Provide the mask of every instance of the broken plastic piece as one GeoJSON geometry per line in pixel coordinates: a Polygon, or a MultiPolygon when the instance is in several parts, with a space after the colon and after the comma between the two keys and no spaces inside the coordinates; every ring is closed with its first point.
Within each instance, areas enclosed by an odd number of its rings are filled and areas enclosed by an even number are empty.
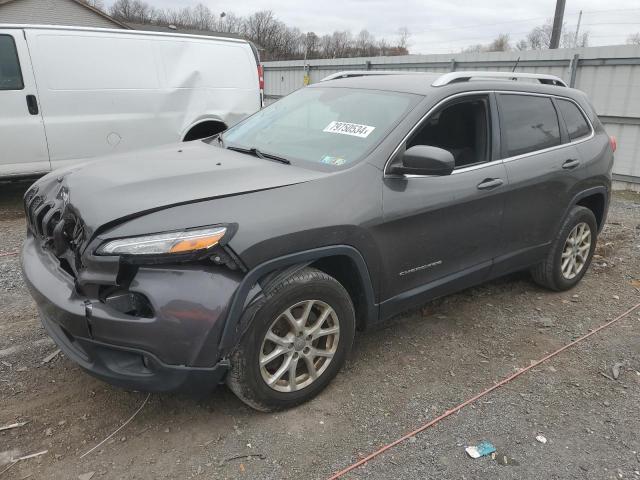
{"type": "Polygon", "coordinates": [[[470,457],[475,459],[484,456],[490,455],[496,451],[494,445],[487,441],[484,441],[479,444],[475,446],[469,446],[464,449],[470,457]]]}
{"type": "Polygon", "coordinates": [[[536,438],[537,441],[543,444],[546,444],[547,442],[547,438],[542,435],[537,435],[536,438]]]}

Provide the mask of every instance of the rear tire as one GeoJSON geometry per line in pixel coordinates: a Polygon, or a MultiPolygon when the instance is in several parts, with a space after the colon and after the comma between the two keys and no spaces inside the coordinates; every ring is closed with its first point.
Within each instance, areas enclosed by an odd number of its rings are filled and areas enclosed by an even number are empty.
{"type": "Polygon", "coordinates": [[[574,206],[568,214],[551,246],[545,260],[531,269],[531,273],[535,282],[542,286],[555,291],[563,291],[574,287],[583,277],[589,266],[595,250],[597,238],[597,224],[594,214],[590,209],[580,206],[574,206]]]}
{"type": "Polygon", "coordinates": [[[265,297],[258,309],[251,325],[230,358],[231,368],[226,380],[228,386],[244,403],[259,411],[271,411],[289,408],[309,400],[321,392],[340,370],[352,345],[355,332],[355,313],[349,294],[337,280],[321,271],[307,267],[285,279],[265,293],[265,297]]]}

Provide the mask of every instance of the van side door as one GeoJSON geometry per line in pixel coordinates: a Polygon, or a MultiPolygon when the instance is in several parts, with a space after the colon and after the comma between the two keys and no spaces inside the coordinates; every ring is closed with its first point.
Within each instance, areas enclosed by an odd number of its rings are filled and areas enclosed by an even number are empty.
{"type": "Polygon", "coordinates": [[[42,173],[51,170],[42,115],[27,44],[22,30],[14,29],[0,29],[0,176],[20,175],[42,173]]]}

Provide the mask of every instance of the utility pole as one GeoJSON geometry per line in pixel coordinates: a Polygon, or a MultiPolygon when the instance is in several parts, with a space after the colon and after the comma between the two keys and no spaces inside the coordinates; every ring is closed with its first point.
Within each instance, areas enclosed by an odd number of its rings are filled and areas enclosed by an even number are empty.
{"type": "Polygon", "coordinates": [[[575,34],[573,44],[574,48],[578,46],[577,45],[579,33],[581,23],[582,13],[583,13],[581,9],[580,11],[575,34]]]}
{"type": "Polygon", "coordinates": [[[556,0],[556,5],[554,18],[551,39],[549,49],[557,49],[559,45],[562,28],[565,6],[566,0],[556,0]]]}

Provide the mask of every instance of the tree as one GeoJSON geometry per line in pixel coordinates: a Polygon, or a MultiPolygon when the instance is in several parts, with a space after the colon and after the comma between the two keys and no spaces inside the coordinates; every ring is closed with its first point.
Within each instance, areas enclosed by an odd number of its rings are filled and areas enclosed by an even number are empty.
{"type": "Polygon", "coordinates": [[[487,47],[486,51],[491,52],[498,52],[507,51],[511,50],[510,41],[510,36],[507,34],[500,34],[497,38],[492,41],[487,47]]]}
{"type": "MultiPolygon", "coordinates": [[[[256,12],[246,17],[237,16],[232,13],[223,12],[218,15],[201,3],[191,7],[159,10],[152,7],[144,0],[115,0],[109,11],[114,18],[124,22],[163,25],[173,25],[180,28],[237,34],[251,41],[261,49],[263,60],[299,59],[308,58],[335,58],[361,56],[398,55],[408,54],[409,31],[402,27],[398,32],[397,42],[391,43],[384,39],[377,39],[365,29],[354,39],[350,31],[338,31],[319,37],[313,32],[304,33],[298,28],[289,26],[278,19],[272,11],[266,10],[256,12]]],[[[82,0],[89,2],[100,2],[104,0],[82,0]]]]}
{"type": "Polygon", "coordinates": [[[318,58],[320,45],[320,40],[318,36],[313,32],[307,32],[304,38],[304,42],[305,56],[308,59],[318,58]]]}
{"type": "Polygon", "coordinates": [[[109,11],[110,15],[116,19],[121,21],[146,24],[147,23],[153,23],[158,17],[158,11],[142,0],[116,0],[109,11]]]}
{"type": "MultiPolygon", "coordinates": [[[[477,44],[469,46],[462,50],[463,53],[469,53],[492,52],[507,51],[511,50],[510,42],[510,38],[509,34],[500,34],[490,43],[486,45],[481,44],[477,44]]],[[[520,45],[518,43],[518,48],[520,45]]]]}
{"type": "Polygon", "coordinates": [[[411,35],[409,29],[405,26],[406,27],[401,27],[398,31],[398,35],[399,37],[397,42],[397,46],[399,49],[403,49],[407,50],[409,46],[409,42],[411,35]]]}
{"type": "MultiPolygon", "coordinates": [[[[552,30],[553,28],[552,21],[548,20],[545,24],[535,27],[530,31],[525,40],[520,42],[524,48],[519,48],[522,50],[535,50],[548,49],[550,44],[552,30]]],[[[588,46],[589,35],[588,31],[579,36],[576,42],[574,33],[567,30],[566,24],[562,24],[562,32],[560,43],[561,48],[584,47],[588,46]]]]}
{"type": "Polygon", "coordinates": [[[81,0],[81,2],[99,10],[104,11],[105,9],[103,0],[81,0]]]}
{"type": "Polygon", "coordinates": [[[634,45],[640,45],[640,32],[628,36],[626,42],[627,44],[634,45]]]}

